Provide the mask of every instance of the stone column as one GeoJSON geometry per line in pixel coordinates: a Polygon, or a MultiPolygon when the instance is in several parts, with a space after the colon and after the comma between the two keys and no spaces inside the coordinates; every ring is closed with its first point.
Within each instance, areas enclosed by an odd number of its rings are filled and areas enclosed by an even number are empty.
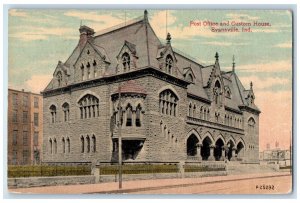
{"type": "Polygon", "coordinates": [[[237,160],[236,157],[236,148],[232,148],[232,154],[231,161],[236,161],[237,160]]]}
{"type": "Polygon", "coordinates": [[[221,153],[220,161],[224,161],[225,159],[225,148],[223,145],[221,149],[222,150],[221,153]]]}
{"type": "Polygon", "coordinates": [[[210,156],[208,157],[208,161],[215,161],[214,154],[215,145],[210,145],[210,156]]]}
{"type": "Polygon", "coordinates": [[[196,155],[200,161],[202,161],[201,150],[202,144],[198,144],[200,143],[196,144],[197,150],[197,155],[196,155]]]}
{"type": "Polygon", "coordinates": [[[123,111],[123,116],[122,114],[123,118],[123,122],[122,126],[126,126],[127,118],[127,111],[125,111],[127,110],[123,111]]]}

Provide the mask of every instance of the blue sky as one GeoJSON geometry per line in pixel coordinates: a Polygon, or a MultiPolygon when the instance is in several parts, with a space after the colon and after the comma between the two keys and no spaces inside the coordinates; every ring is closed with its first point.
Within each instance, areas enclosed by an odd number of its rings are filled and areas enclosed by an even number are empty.
{"type": "MultiPolygon", "coordinates": [[[[268,143],[273,144],[274,140],[279,140],[283,148],[286,148],[289,142],[288,137],[291,124],[292,66],[292,14],[286,10],[177,10],[148,10],[150,23],[159,38],[163,41],[166,35],[166,13],[167,17],[167,30],[172,34],[172,46],[192,56],[202,64],[208,65],[213,63],[215,52],[219,51],[221,70],[231,70],[232,56],[235,55],[236,71],[245,87],[248,88],[250,81],[253,81],[257,105],[262,109],[260,134],[262,134],[261,149],[268,143]],[[190,21],[237,22],[269,22],[271,27],[251,27],[252,33],[241,32],[237,33],[212,33],[209,27],[190,27],[190,21]],[[275,125],[279,129],[268,128],[275,125]],[[279,116],[274,110],[281,112],[279,116]]],[[[41,91],[49,81],[57,64],[58,60],[65,61],[78,43],[80,23],[87,25],[98,31],[124,22],[126,12],[126,21],[143,15],[143,10],[95,10],[14,10],[9,10],[9,56],[8,61],[9,67],[9,87],[19,89],[23,88],[35,92],[41,91]]]]}

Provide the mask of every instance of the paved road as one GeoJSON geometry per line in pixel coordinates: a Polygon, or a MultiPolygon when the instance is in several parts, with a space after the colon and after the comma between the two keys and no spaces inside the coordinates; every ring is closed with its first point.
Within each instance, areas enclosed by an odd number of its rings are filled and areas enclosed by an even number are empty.
{"type": "Polygon", "coordinates": [[[121,193],[144,194],[250,194],[248,193],[263,194],[288,193],[291,189],[292,179],[289,173],[284,172],[282,173],[252,174],[245,174],[222,176],[195,178],[169,179],[147,180],[128,181],[124,182],[122,190],[118,190],[118,183],[115,182],[83,185],[70,185],[52,186],[25,188],[9,189],[9,192],[33,194],[72,194],[95,193],[121,193]],[[263,185],[271,185],[272,188],[268,189],[263,189],[263,185]],[[257,184],[259,188],[255,188],[257,184]]]}
{"type": "Polygon", "coordinates": [[[213,183],[197,184],[192,186],[180,187],[181,186],[176,187],[160,189],[156,189],[140,191],[133,192],[130,194],[286,194],[291,192],[292,185],[292,181],[291,176],[278,176],[280,177],[260,178],[242,180],[226,181],[223,182],[213,183]]]}

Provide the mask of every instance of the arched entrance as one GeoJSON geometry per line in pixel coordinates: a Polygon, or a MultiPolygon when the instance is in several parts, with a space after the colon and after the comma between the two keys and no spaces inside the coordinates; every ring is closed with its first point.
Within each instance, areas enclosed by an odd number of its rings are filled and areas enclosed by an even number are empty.
{"type": "Polygon", "coordinates": [[[225,152],[223,152],[224,150],[224,143],[222,139],[220,137],[216,142],[214,152],[214,156],[216,161],[224,160],[225,156],[225,152]]]}
{"type": "Polygon", "coordinates": [[[232,150],[234,147],[234,142],[231,140],[229,140],[226,145],[225,153],[225,157],[226,156],[228,160],[231,160],[232,156],[232,150]]]}
{"type": "Polygon", "coordinates": [[[197,148],[196,146],[198,142],[199,144],[199,140],[193,133],[192,136],[191,134],[187,140],[187,156],[196,156],[197,154],[197,148]]]}
{"type": "Polygon", "coordinates": [[[212,141],[208,136],[203,140],[202,145],[201,152],[202,160],[208,160],[208,159],[210,155],[210,147],[212,143],[212,141]]]}
{"type": "Polygon", "coordinates": [[[243,143],[241,141],[237,144],[237,148],[236,152],[238,160],[242,160],[244,156],[245,147],[243,143]]]}

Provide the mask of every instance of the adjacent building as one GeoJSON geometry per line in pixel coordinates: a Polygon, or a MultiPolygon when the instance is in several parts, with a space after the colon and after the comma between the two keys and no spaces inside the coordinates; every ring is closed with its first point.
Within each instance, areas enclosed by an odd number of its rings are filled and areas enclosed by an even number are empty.
{"type": "Polygon", "coordinates": [[[148,20],[148,14],[145,10],[144,17],[96,34],[93,29],[84,25],[80,26],[79,31],[80,35],[78,44],[65,62],[59,61],[54,71],[52,80],[42,93],[44,101],[43,111],[44,117],[43,156],[45,162],[115,162],[118,157],[118,137],[122,135],[122,152],[124,161],[162,162],[179,161],[220,161],[225,160],[234,161],[259,162],[259,117],[260,111],[255,104],[255,98],[252,81],[246,89],[236,74],[236,65],[233,60],[231,71],[222,71],[220,65],[221,56],[215,53],[215,62],[210,65],[200,64],[191,57],[174,49],[170,32],[166,37],[166,41],[162,42],[156,35],[148,20]]]}
{"type": "Polygon", "coordinates": [[[42,144],[43,126],[43,104],[42,95],[29,92],[10,89],[8,89],[8,165],[24,165],[39,164],[41,160],[42,156],[41,149],[42,144]]]}

